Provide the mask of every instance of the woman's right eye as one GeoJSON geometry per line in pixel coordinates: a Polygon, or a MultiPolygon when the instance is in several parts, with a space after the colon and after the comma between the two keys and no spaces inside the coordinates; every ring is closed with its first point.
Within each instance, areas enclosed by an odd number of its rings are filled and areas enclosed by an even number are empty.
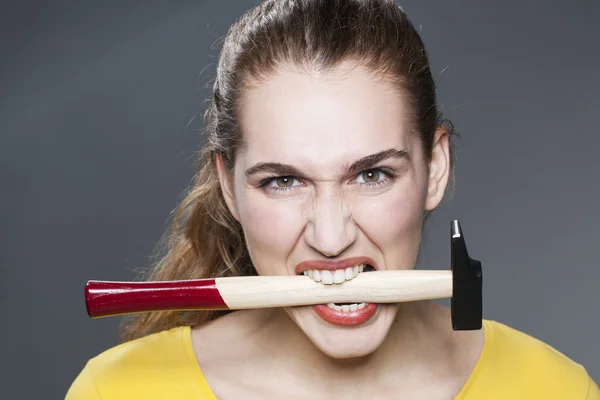
{"type": "Polygon", "coordinates": [[[279,177],[273,177],[265,179],[261,182],[260,187],[264,188],[268,191],[285,191],[290,190],[298,185],[293,185],[294,181],[296,181],[296,178],[291,176],[281,176],[279,177]]]}

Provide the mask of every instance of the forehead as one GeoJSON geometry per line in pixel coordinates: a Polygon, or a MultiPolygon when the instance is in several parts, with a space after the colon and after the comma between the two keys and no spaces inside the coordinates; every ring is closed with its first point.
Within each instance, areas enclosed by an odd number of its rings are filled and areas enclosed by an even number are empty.
{"type": "Polygon", "coordinates": [[[289,70],[279,70],[245,93],[240,102],[239,122],[244,136],[245,147],[238,158],[245,164],[268,161],[296,164],[303,167],[327,168],[336,167],[345,162],[390,148],[406,149],[410,151],[413,141],[408,129],[406,104],[402,93],[388,81],[361,68],[344,65],[326,75],[289,70]]]}

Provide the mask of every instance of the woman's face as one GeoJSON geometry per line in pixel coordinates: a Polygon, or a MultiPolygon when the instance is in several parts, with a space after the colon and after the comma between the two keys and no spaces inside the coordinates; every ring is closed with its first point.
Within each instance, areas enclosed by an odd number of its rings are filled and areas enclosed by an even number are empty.
{"type": "MultiPolygon", "coordinates": [[[[237,155],[233,180],[228,180],[220,163],[219,171],[226,200],[233,215],[242,225],[251,259],[260,275],[287,275],[308,274],[307,278],[321,281],[323,285],[340,284],[360,273],[360,269],[396,270],[413,268],[418,254],[424,211],[434,209],[441,200],[447,183],[449,166],[447,135],[437,135],[431,163],[427,166],[419,138],[408,131],[408,111],[402,94],[389,83],[360,68],[344,64],[333,73],[323,76],[283,69],[244,93],[239,120],[246,146],[237,155]]],[[[350,357],[368,354],[382,343],[395,317],[397,305],[358,304],[309,306],[290,308],[286,311],[318,348],[332,357],[350,357]]]]}

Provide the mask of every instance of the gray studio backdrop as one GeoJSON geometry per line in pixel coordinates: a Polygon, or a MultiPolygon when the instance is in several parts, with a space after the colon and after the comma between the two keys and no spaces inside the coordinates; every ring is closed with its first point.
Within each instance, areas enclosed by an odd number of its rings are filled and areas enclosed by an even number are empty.
{"type": "MultiPolygon", "coordinates": [[[[135,270],[145,266],[174,206],[193,176],[195,151],[199,148],[201,121],[195,116],[208,92],[219,47],[212,45],[225,34],[229,25],[256,1],[169,1],[89,2],[57,0],[1,2],[0,183],[1,380],[2,399],[59,399],[89,358],[116,344],[119,318],[90,320],[85,313],[83,290],[88,279],[127,280],[136,278],[135,270]]],[[[420,268],[449,269],[449,220],[460,218],[471,255],[484,263],[484,317],[501,321],[549,343],[587,367],[593,378],[600,382],[600,281],[599,146],[598,111],[600,107],[600,2],[590,0],[536,1],[404,1],[403,6],[420,30],[430,52],[443,110],[462,134],[458,155],[456,190],[429,222],[420,268]]]]}

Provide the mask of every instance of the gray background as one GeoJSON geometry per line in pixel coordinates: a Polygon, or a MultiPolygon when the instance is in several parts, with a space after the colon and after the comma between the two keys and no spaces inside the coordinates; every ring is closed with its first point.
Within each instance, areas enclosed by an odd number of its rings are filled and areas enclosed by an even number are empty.
{"type": "MultiPolygon", "coordinates": [[[[135,278],[135,270],[145,266],[170,214],[193,175],[194,152],[200,147],[198,111],[208,93],[204,86],[211,81],[218,50],[213,44],[236,18],[256,1],[83,2],[63,1],[2,1],[0,80],[0,265],[2,332],[0,360],[3,398],[61,398],[88,358],[116,344],[118,318],[90,320],[85,313],[83,290],[88,279],[127,280],[135,278]]],[[[449,220],[459,218],[472,256],[484,262],[484,317],[499,320],[545,341],[587,367],[594,380],[600,381],[599,249],[600,241],[598,133],[598,111],[600,107],[600,1],[424,1],[410,0],[402,3],[427,43],[439,87],[440,105],[462,134],[458,156],[456,192],[434,216],[428,226],[421,268],[444,269],[449,268],[449,220]]]]}

